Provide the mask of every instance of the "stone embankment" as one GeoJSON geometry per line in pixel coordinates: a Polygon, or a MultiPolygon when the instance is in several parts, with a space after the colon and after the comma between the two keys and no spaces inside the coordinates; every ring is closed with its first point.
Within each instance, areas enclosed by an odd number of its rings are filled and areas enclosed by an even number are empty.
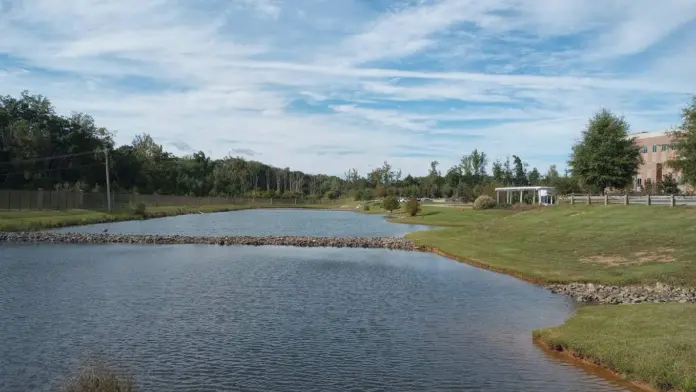
{"type": "Polygon", "coordinates": [[[399,237],[324,237],[302,236],[199,236],[177,235],[140,235],[128,234],[84,233],[27,232],[0,232],[0,242],[14,243],[89,244],[189,244],[232,245],[267,246],[327,247],[350,248],[378,248],[398,250],[416,250],[412,241],[399,237]]]}
{"type": "Polygon", "coordinates": [[[666,302],[676,302],[681,303],[696,302],[696,288],[688,288],[665,285],[660,283],[650,286],[616,286],[597,284],[572,283],[570,284],[557,284],[545,285],[545,287],[556,293],[572,296],[579,302],[607,304],[663,303],[666,302]]]}

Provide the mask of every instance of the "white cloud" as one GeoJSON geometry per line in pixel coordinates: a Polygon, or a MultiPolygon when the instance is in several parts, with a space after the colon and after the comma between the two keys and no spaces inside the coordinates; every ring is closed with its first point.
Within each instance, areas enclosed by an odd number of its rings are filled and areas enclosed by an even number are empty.
{"type": "Polygon", "coordinates": [[[563,165],[568,149],[593,112],[604,106],[626,116],[636,130],[664,128],[678,120],[679,109],[696,90],[693,66],[696,52],[687,46],[677,51],[678,40],[696,36],[693,27],[696,3],[689,0],[608,0],[600,3],[580,0],[492,0],[488,1],[430,0],[378,11],[357,0],[330,2],[319,0],[210,2],[202,4],[159,0],[22,0],[0,16],[0,94],[16,94],[25,89],[50,97],[61,112],[82,111],[92,114],[99,124],[117,131],[117,142],[128,142],[136,133],[147,132],[180,150],[201,149],[219,157],[241,151],[274,165],[339,174],[354,166],[363,172],[387,160],[406,171],[422,175],[435,157],[446,167],[458,161],[461,155],[477,147],[498,158],[514,154],[543,168],[552,163],[563,165]],[[413,153],[435,156],[403,157],[409,145],[413,153]],[[625,60],[636,54],[643,56],[640,64],[625,60]],[[303,99],[312,105],[293,105],[303,99]]]}

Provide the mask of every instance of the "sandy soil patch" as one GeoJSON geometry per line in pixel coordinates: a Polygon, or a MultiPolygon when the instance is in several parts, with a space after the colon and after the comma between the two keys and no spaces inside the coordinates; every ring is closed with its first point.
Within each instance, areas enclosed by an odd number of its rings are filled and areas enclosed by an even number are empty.
{"type": "Polygon", "coordinates": [[[580,261],[584,263],[590,263],[603,264],[609,266],[640,265],[650,263],[669,263],[675,261],[674,257],[672,255],[675,249],[667,248],[659,248],[654,251],[647,251],[635,252],[630,256],[606,254],[608,255],[598,255],[581,258],[580,261]]]}

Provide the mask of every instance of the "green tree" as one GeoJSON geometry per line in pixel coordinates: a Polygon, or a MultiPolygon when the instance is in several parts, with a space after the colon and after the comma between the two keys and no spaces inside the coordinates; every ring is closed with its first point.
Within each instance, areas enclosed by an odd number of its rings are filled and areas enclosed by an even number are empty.
{"type": "Polygon", "coordinates": [[[400,204],[398,199],[394,196],[388,196],[383,199],[382,204],[382,208],[383,208],[388,211],[389,211],[390,216],[392,214],[394,210],[396,210],[400,208],[400,204]]]}
{"type": "Polygon", "coordinates": [[[527,176],[529,185],[536,186],[538,186],[540,182],[541,178],[541,174],[540,173],[536,167],[534,167],[528,174],[527,176]]]}
{"type": "Polygon", "coordinates": [[[337,197],[337,193],[334,191],[330,191],[332,190],[328,191],[324,194],[324,198],[330,200],[335,200],[337,197]]]}
{"type": "Polygon", "coordinates": [[[692,186],[696,186],[696,96],[693,96],[690,104],[682,110],[682,122],[675,130],[670,133],[673,139],[673,148],[676,153],[675,158],[667,162],[667,165],[681,172],[683,182],[692,186]]]}
{"type": "Polygon", "coordinates": [[[560,176],[557,170],[556,165],[551,165],[548,170],[543,179],[543,182],[547,185],[553,186],[551,185],[556,182],[560,176]]]}
{"type": "Polygon", "coordinates": [[[672,173],[669,173],[664,176],[662,180],[657,182],[656,186],[659,193],[667,195],[678,195],[680,192],[677,181],[673,176],[672,173]]]}
{"type": "Polygon", "coordinates": [[[527,164],[523,162],[519,156],[513,154],[513,163],[514,167],[513,176],[513,182],[515,186],[523,186],[528,185],[527,171],[526,170],[527,164]]]}
{"type": "Polygon", "coordinates": [[[515,184],[514,183],[515,177],[512,169],[509,157],[507,157],[506,160],[503,165],[503,179],[502,183],[507,186],[515,184]]]}
{"type": "Polygon", "coordinates": [[[408,199],[408,200],[405,207],[410,216],[415,216],[421,211],[421,207],[420,203],[416,197],[412,196],[408,199]]]}
{"type": "Polygon", "coordinates": [[[493,162],[492,167],[492,174],[493,178],[496,182],[501,184],[505,184],[505,176],[503,166],[499,159],[493,162]]]}
{"type": "Polygon", "coordinates": [[[628,136],[629,126],[623,117],[619,117],[606,109],[602,109],[592,117],[582,135],[582,139],[574,145],[569,163],[572,175],[594,191],[598,191],[603,194],[606,188],[622,189],[629,185],[636,174],[642,161],[639,151],[640,147],[635,143],[635,139],[628,136]]]}
{"type": "Polygon", "coordinates": [[[479,152],[476,148],[469,155],[465,155],[461,158],[460,167],[466,181],[470,182],[473,185],[480,184],[485,180],[486,174],[486,166],[488,162],[487,155],[483,152],[479,152]]]}

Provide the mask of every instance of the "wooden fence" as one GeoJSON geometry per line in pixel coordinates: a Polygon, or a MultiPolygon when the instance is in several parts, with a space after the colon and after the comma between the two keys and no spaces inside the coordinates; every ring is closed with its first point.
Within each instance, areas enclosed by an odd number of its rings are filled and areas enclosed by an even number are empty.
{"type": "Polygon", "coordinates": [[[612,204],[629,205],[640,205],[677,206],[681,205],[692,206],[696,206],[696,196],[653,195],[636,196],[626,195],[611,195],[597,196],[584,194],[586,195],[572,195],[559,198],[559,202],[573,204],[591,204],[608,205],[612,204]]]}
{"type": "MultiPolygon", "coordinates": [[[[108,206],[106,193],[99,193],[72,191],[13,190],[0,190],[0,210],[66,210],[73,209],[106,210],[108,206]]],[[[342,203],[344,200],[269,198],[201,197],[187,196],[163,195],[146,195],[126,193],[114,193],[111,198],[112,206],[112,211],[129,210],[141,203],[150,206],[190,206],[238,204],[249,205],[279,205],[291,207],[297,205],[342,203]]]]}

